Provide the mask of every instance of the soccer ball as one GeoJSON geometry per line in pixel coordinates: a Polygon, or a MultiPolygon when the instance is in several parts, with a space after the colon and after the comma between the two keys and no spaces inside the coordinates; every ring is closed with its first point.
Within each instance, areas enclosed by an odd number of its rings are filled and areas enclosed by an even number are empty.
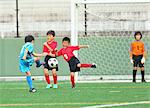
{"type": "Polygon", "coordinates": [[[55,58],[50,58],[48,61],[48,63],[49,67],[53,68],[58,67],[58,60],[55,58]]]}

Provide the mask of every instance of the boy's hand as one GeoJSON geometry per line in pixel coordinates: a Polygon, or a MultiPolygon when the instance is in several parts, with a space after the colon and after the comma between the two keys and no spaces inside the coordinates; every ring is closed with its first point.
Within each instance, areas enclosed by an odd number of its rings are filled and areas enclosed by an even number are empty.
{"type": "Polygon", "coordinates": [[[141,60],[141,63],[144,64],[145,62],[145,58],[144,56],[141,60]]]}
{"type": "Polygon", "coordinates": [[[26,60],[26,56],[23,56],[23,60],[26,60]]]}
{"type": "Polygon", "coordinates": [[[79,45],[80,48],[89,48],[89,45],[79,45]]]}
{"type": "Polygon", "coordinates": [[[85,45],[87,46],[88,49],[89,47],[89,45],[85,45]]]}
{"type": "Polygon", "coordinates": [[[133,65],[133,60],[134,59],[130,58],[130,61],[133,65]]]}
{"type": "Polygon", "coordinates": [[[54,49],[54,52],[58,52],[58,50],[56,49],[54,49]]]}
{"type": "Polygon", "coordinates": [[[47,54],[50,56],[55,57],[56,57],[56,54],[52,54],[51,52],[47,54]]]}

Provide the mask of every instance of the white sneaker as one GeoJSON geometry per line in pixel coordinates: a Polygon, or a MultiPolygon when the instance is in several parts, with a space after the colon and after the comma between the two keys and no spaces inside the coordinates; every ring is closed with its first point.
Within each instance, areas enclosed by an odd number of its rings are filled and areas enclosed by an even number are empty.
{"type": "Polygon", "coordinates": [[[46,88],[52,88],[52,85],[51,84],[47,84],[46,88]]]}
{"type": "Polygon", "coordinates": [[[28,91],[34,93],[37,91],[35,88],[34,88],[33,88],[28,91]]]}
{"type": "Polygon", "coordinates": [[[55,84],[54,83],[53,88],[57,89],[59,87],[57,86],[59,85],[55,84]]]}
{"type": "Polygon", "coordinates": [[[98,66],[94,63],[93,62],[91,68],[96,68],[98,66]]]}

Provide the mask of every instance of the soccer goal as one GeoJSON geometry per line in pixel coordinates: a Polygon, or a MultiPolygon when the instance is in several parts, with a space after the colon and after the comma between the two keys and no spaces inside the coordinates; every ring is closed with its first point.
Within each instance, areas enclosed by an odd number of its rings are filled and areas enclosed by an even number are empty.
{"type": "MultiPolygon", "coordinates": [[[[134,40],[133,36],[135,31],[141,31],[143,35],[143,39],[142,40],[146,43],[147,47],[150,47],[150,0],[71,0],[71,36],[72,42],[71,40],[72,45],[87,44],[91,47],[87,49],[80,49],[79,53],[75,52],[79,58],[81,62],[96,63],[98,68],[94,69],[82,69],[82,72],[77,73],[76,78],[79,80],[117,80],[128,80],[132,79],[132,64],[130,64],[128,50],[129,52],[129,47],[130,43],[134,40]]],[[[150,79],[150,58],[148,58],[145,64],[146,76],[147,79],[150,79]]],[[[140,78],[140,71],[138,74],[138,78],[140,78]]]]}

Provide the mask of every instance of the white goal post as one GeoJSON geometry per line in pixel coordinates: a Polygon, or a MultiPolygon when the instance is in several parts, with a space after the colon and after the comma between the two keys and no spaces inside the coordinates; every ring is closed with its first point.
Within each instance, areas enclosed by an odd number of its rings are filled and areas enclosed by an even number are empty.
{"type": "MultiPolygon", "coordinates": [[[[150,0],[71,0],[71,45],[78,45],[78,30],[79,32],[78,27],[78,4],[116,4],[120,3],[118,4],[134,3],[150,3],[150,0]]],[[[78,79],[78,73],[76,73],[76,82],[78,79]]],[[[78,56],[78,54],[79,53],[75,52],[75,55],[78,56]]]]}

